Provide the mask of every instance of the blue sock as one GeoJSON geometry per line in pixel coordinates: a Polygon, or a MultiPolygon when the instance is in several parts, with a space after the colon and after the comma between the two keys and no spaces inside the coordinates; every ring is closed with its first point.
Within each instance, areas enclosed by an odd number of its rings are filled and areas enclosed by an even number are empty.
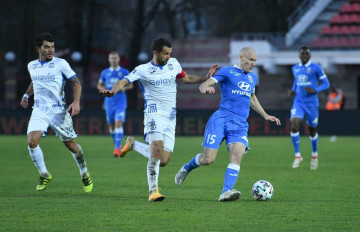
{"type": "Polygon", "coordinates": [[[222,193],[223,193],[229,190],[233,189],[234,186],[237,180],[240,169],[240,166],[236,164],[230,163],[229,164],[227,168],[225,174],[225,178],[222,193]]]}
{"type": "Polygon", "coordinates": [[[202,154],[198,154],[192,158],[189,162],[184,165],[184,169],[189,172],[194,169],[200,166],[199,160],[199,156],[202,154]]]}
{"type": "Polygon", "coordinates": [[[123,127],[119,127],[121,128],[117,128],[114,130],[115,142],[115,149],[119,149],[120,147],[123,136],[123,127]]]}
{"type": "Polygon", "coordinates": [[[293,149],[294,147],[295,154],[299,154],[300,152],[300,134],[299,132],[295,133],[292,133],[291,131],[291,138],[293,145],[293,149]]]}
{"type": "Polygon", "coordinates": [[[313,137],[310,136],[311,145],[312,147],[312,151],[313,153],[317,153],[318,145],[318,139],[319,137],[317,133],[315,133],[317,134],[313,137]]]}

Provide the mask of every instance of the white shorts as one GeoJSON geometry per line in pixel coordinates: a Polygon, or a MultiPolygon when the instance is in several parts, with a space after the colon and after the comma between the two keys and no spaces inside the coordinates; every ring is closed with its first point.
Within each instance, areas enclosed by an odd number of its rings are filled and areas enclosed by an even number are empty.
{"type": "Polygon", "coordinates": [[[34,108],[28,125],[27,134],[34,131],[42,131],[43,133],[47,132],[49,125],[53,129],[57,136],[59,136],[62,141],[68,141],[72,139],[78,137],[74,130],[73,125],[72,119],[69,112],[52,113],[45,113],[38,109],[34,108]]]}
{"type": "Polygon", "coordinates": [[[162,140],[164,143],[164,149],[172,153],[174,148],[175,142],[175,137],[176,117],[176,113],[169,115],[163,115],[151,113],[152,114],[144,114],[144,140],[150,144],[154,141],[162,140]]]}

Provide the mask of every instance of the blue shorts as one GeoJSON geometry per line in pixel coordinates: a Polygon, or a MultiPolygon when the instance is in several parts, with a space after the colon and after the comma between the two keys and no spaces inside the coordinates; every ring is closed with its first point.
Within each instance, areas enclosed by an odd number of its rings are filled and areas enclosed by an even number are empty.
{"type": "Polygon", "coordinates": [[[213,113],[209,119],[206,126],[204,134],[203,147],[207,148],[218,149],[225,138],[227,145],[238,142],[243,143],[247,149],[249,148],[248,141],[248,124],[246,121],[246,119],[228,111],[220,109],[213,113]]]}
{"type": "Polygon", "coordinates": [[[126,107],[119,107],[109,106],[105,105],[105,108],[106,116],[108,124],[113,124],[117,120],[124,122],[125,122],[126,114],[126,107]]]}
{"type": "Polygon", "coordinates": [[[291,119],[294,118],[300,118],[301,120],[305,117],[307,125],[308,125],[311,127],[317,127],[318,123],[319,109],[317,106],[307,106],[302,104],[294,103],[292,108],[291,111],[291,119]]]}

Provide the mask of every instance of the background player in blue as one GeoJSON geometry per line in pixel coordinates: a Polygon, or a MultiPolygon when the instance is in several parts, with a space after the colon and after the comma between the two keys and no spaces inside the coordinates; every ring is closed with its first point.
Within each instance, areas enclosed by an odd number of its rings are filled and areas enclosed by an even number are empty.
{"type": "MultiPolygon", "coordinates": [[[[113,140],[115,147],[113,153],[115,157],[120,157],[121,143],[124,134],[123,127],[123,122],[125,122],[126,115],[127,101],[127,97],[125,91],[133,88],[133,84],[131,83],[122,88],[114,97],[110,98],[105,98],[104,104],[105,108],[106,116],[109,127],[109,132],[113,140]]],[[[111,90],[114,84],[123,78],[130,72],[126,69],[119,66],[120,59],[119,52],[113,51],[109,53],[108,61],[110,62],[110,67],[102,71],[97,87],[99,91],[106,89],[111,90]]]]}
{"type": "Polygon", "coordinates": [[[273,121],[280,126],[280,120],[273,116],[268,115],[261,106],[255,94],[255,86],[258,80],[257,76],[251,71],[255,64],[257,57],[256,51],[249,47],[245,47],[240,51],[239,66],[227,66],[223,67],[213,76],[201,84],[199,88],[201,93],[211,94],[215,93],[215,89],[211,86],[219,82],[221,88],[222,98],[218,110],[214,112],[208,121],[205,130],[203,143],[204,151],[194,157],[179,170],[175,177],[175,184],[181,185],[190,171],[202,165],[209,165],[215,161],[220,144],[221,144],[225,138],[230,157],[230,162],[226,170],[224,183],[222,192],[218,201],[232,201],[236,200],[240,197],[241,193],[233,188],[237,180],[240,169],[240,165],[243,155],[249,147],[248,142],[248,124],[246,121],[249,115],[250,107],[262,116],[266,120],[273,121]]]}
{"type": "Polygon", "coordinates": [[[308,47],[301,47],[299,51],[299,57],[301,61],[299,64],[293,66],[292,70],[294,77],[294,82],[292,88],[289,92],[290,96],[296,95],[295,96],[291,110],[291,137],[295,153],[295,157],[292,168],[296,168],[299,167],[300,163],[303,159],[300,152],[300,132],[299,134],[300,123],[305,116],[309,131],[312,150],[312,157],[310,165],[310,170],[316,170],[318,166],[318,154],[317,150],[318,146],[318,136],[316,128],[318,123],[319,107],[318,92],[323,91],[329,88],[329,82],[321,66],[310,61],[311,51],[308,47]]]}

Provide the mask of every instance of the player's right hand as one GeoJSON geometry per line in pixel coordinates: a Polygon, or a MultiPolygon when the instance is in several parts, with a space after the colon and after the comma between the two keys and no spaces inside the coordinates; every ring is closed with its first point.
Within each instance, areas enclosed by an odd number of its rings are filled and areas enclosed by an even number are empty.
{"type": "Polygon", "coordinates": [[[214,94],[215,93],[215,89],[213,87],[209,87],[205,89],[205,93],[208,94],[214,94]]]}
{"type": "Polygon", "coordinates": [[[28,108],[28,98],[24,97],[23,97],[20,104],[23,108],[28,108]]]}
{"type": "Polygon", "coordinates": [[[288,91],[288,96],[290,97],[295,95],[295,91],[291,90],[288,91]]]}
{"type": "Polygon", "coordinates": [[[106,97],[113,97],[115,94],[113,91],[105,89],[106,90],[103,90],[99,91],[99,93],[106,97]]]}

